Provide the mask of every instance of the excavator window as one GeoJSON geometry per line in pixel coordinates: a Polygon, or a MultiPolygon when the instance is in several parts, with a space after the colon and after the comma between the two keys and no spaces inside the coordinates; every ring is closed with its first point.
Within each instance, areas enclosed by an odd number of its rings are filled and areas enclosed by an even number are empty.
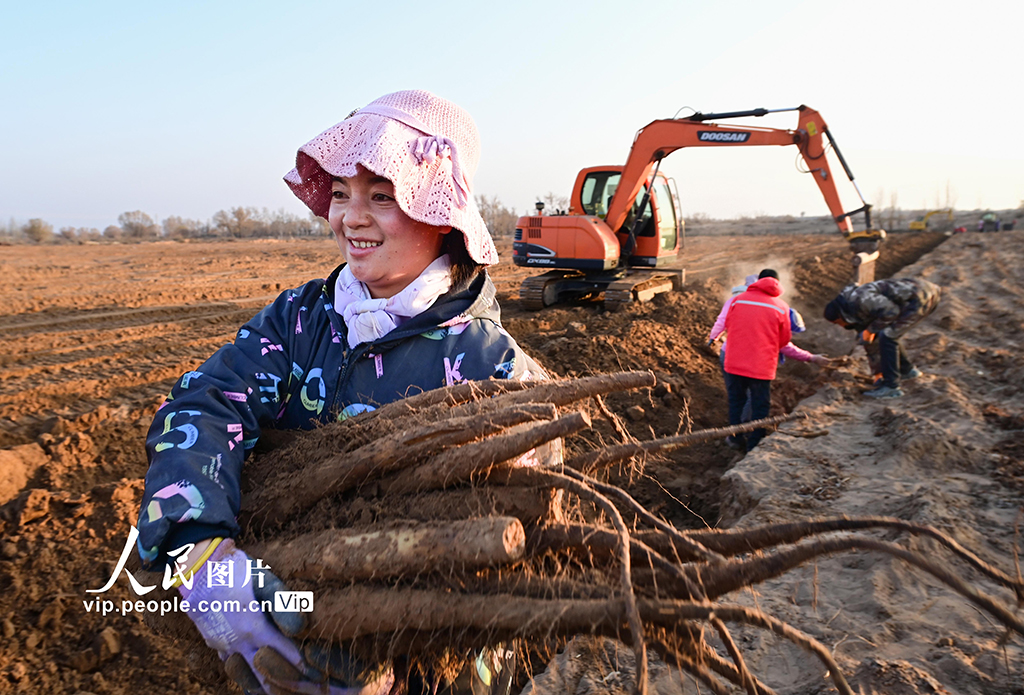
{"type": "Polygon", "coordinates": [[[676,248],[678,227],[674,202],[674,197],[666,179],[658,176],[654,190],[657,198],[658,232],[663,250],[670,250],[676,248]]]}
{"type": "Polygon", "coordinates": [[[593,172],[588,175],[583,184],[581,193],[582,199],[581,204],[586,214],[593,215],[603,218],[607,215],[608,205],[618,186],[621,176],[620,172],[593,172]]]}
{"type": "MultiPolygon", "coordinates": [[[[581,191],[581,205],[586,214],[605,218],[609,207],[621,180],[621,173],[614,171],[599,171],[589,173],[585,179],[581,191]]],[[[660,231],[660,226],[655,226],[652,208],[661,211],[662,201],[667,199],[669,209],[667,221],[661,224],[672,227],[673,233],[670,244],[664,248],[674,248],[676,223],[671,195],[665,183],[659,178],[659,183],[655,188],[652,197],[644,211],[637,235],[641,237],[650,237],[659,234],[663,239],[663,245],[669,242],[665,240],[665,232],[660,231]]],[[[646,185],[638,193],[629,210],[625,221],[619,233],[628,234],[632,228],[646,189],[646,185]]]]}
{"type": "MultiPolygon", "coordinates": [[[[639,237],[650,237],[655,235],[656,230],[653,220],[652,209],[659,206],[658,193],[656,188],[644,209],[637,235],[639,237]]],[[[639,211],[647,186],[645,185],[638,193],[627,215],[626,221],[621,231],[624,233],[629,233],[635,221],[637,212],[639,211]]]]}

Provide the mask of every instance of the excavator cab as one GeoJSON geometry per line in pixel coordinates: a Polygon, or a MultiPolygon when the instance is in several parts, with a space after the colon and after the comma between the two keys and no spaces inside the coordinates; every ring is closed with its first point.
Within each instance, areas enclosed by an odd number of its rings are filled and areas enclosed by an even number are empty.
{"type": "Polygon", "coordinates": [[[555,303],[588,298],[603,294],[606,308],[615,310],[632,301],[645,301],[655,294],[681,287],[685,276],[680,268],[653,271],[677,260],[682,229],[678,202],[668,178],[659,173],[649,176],[639,188],[617,230],[612,230],[606,222],[609,209],[622,181],[623,166],[603,166],[584,169],[577,175],[567,215],[526,215],[518,220],[513,245],[513,261],[517,266],[554,268],[545,274],[524,280],[519,296],[527,309],[537,310],[555,303]]]}
{"type": "MultiPolygon", "coordinates": [[[[637,242],[635,252],[623,260],[626,266],[657,267],[675,261],[678,255],[682,226],[677,197],[674,193],[667,178],[659,173],[654,178],[653,190],[647,181],[634,198],[624,222],[616,232],[620,242],[625,242],[639,217],[636,235],[637,242]],[[643,203],[644,197],[650,188],[650,195],[647,204],[643,203]]],[[[570,213],[590,215],[605,219],[622,177],[622,167],[596,167],[582,170],[574,187],[570,213]]]]}

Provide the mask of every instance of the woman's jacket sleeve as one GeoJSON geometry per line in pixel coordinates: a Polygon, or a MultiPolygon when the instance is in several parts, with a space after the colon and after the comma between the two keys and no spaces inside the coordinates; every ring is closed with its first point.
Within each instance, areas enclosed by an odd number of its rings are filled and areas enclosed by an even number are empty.
{"type": "Polygon", "coordinates": [[[160,565],[167,561],[166,551],[210,537],[236,535],[239,529],[236,520],[240,504],[240,475],[246,451],[255,445],[263,427],[274,422],[283,410],[291,369],[291,354],[299,337],[293,329],[301,303],[295,291],[288,291],[239,329],[234,341],[223,346],[198,369],[184,374],[173,386],[147,434],[146,448],[150,463],[138,523],[138,551],[145,566],[160,565]]]}

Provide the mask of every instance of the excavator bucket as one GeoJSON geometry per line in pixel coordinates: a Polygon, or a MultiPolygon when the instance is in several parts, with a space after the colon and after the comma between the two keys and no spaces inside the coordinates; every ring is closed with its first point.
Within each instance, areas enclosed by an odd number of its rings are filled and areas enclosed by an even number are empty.
{"type": "Polygon", "coordinates": [[[879,248],[886,236],[886,231],[879,229],[872,229],[849,233],[845,236],[854,254],[852,261],[854,269],[853,282],[859,285],[874,281],[875,277],[875,264],[880,255],[879,248]]]}

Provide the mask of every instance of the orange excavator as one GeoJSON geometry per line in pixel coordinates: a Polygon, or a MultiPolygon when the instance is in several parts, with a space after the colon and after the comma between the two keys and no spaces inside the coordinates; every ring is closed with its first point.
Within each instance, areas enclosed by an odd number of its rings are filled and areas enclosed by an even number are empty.
{"type": "Polygon", "coordinates": [[[855,282],[872,281],[879,246],[886,232],[871,227],[871,205],[865,201],[821,114],[805,105],[789,109],[767,109],[707,114],[699,113],[683,118],[652,121],[637,133],[625,165],[584,168],[576,178],[567,214],[543,215],[542,204],[538,204],[538,215],[519,217],[513,244],[513,261],[517,266],[546,268],[550,271],[523,281],[519,295],[526,308],[536,310],[561,302],[603,295],[606,309],[616,310],[633,301],[645,301],[659,293],[682,287],[685,271],[668,267],[677,261],[685,228],[672,182],[658,171],[662,160],[673,151],[687,147],[730,147],[772,145],[795,145],[818,186],[840,232],[849,241],[854,254],[855,282]],[[860,198],[862,207],[845,213],[826,156],[826,139],[860,198]],[[799,112],[797,129],[789,130],[716,123],[709,121],[761,116],[784,111],[799,112]],[[864,213],[865,229],[855,232],[851,216],[864,213]]]}

